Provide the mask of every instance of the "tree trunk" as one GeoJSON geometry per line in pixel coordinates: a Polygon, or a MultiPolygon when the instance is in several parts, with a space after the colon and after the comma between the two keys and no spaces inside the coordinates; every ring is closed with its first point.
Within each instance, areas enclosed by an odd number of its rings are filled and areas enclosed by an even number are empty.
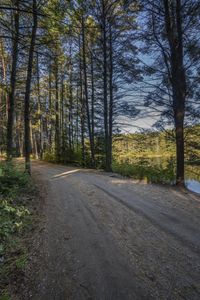
{"type": "Polygon", "coordinates": [[[81,40],[79,37],[79,51],[80,55],[79,62],[80,75],[79,73],[80,81],[80,98],[81,110],[80,114],[81,128],[81,143],[82,161],[82,165],[85,166],[85,105],[83,97],[83,91],[82,68],[82,62],[81,45],[81,40]]]}
{"type": "Polygon", "coordinates": [[[7,121],[7,113],[8,109],[7,108],[8,100],[8,96],[6,88],[6,68],[7,70],[5,55],[4,49],[3,42],[4,41],[0,40],[1,62],[2,64],[2,83],[3,85],[0,94],[0,141],[1,153],[3,152],[4,146],[4,131],[5,121],[7,121]]]}
{"type": "Polygon", "coordinates": [[[40,80],[39,63],[39,56],[37,52],[37,77],[38,99],[38,110],[39,126],[39,147],[37,155],[40,159],[42,159],[43,153],[43,130],[42,121],[41,104],[40,87],[40,80]]]}
{"type": "MultiPolygon", "coordinates": [[[[93,149],[95,144],[94,139],[95,132],[94,117],[95,119],[94,112],[94,104],[95,100],[94,93],[94,74],[93,59],[93,55],[91,51],[91,136],[93,147],[93,149]]],[[[95,150],[93,151],[95,152],[95,150]]],[[[94,154],[95,157],[95,153],[94,154]]],[[[96,165],[96,162],[95,163],[96,165]]]]}
{"type": "Polygon", "coordinates": [[[176,137],[176,160],[177,164],[176,171],[176,184],[180,186],[184,186],[184,126],[185,106],[186,92],[187,88],[186,83],[186,77],[184,65],[183,60],[183,41],[181,9],[181,0],[177,0],[172,3],[172,2],[168,0],[164,0],[165,16],[165,25],[170,51],[171,61],[170,59],[171,67],[171,77],[173,98],[173,102],[174,118],[176,137]]]}
{"type": "Polygon", "coordinates": [[[94,147],[91,130],[90,115],[89,103],[88,96],[88,91],[87,74],[86,57],[85,40],[85,29],[84,18],[82,15],[82,38],[83,56],[83,64],[84,82],[84,92],[86,108],[87,116],[87,121],[90,144],[91,160],[91,165],[94,166],[95,164],[94,147]]]}
{"type": "Polygon", "coordinates": [[[58,81],[58,62],[56,58],[55,67],[55,90],[56,94],[55,105],[55,111],[56,115],[55,124],[55,151],[56,161],[58,162],[60,159],[60,136],[59,119],[59,98],[58,81]]]}
{"type": "Polygon", "coordinates": [[[107,76],[108,78],[107,69],[107,42],[106,25],[105,6],[105,4],[103,0],[102,2],[102,29],[103,49],[103,94],[104,100],[103,98],[104,104],[104,125],[105,145],[105,170],[107,171],[111,171],[110,167],[109,156],[108,157],[109,150],[109,146],[108,135],[109,137],[108,128],[108,104],[107,81],[107,76]]]}
{"type": "Polygon", "coordinates": [[[112,30],[111,25],[110,23],[109,30],[109,49],[110,55],[109,68],[109,94],[110,98],[109,107],[109,133],[108,150],[108,157],[109,169],[112,170],[112,144],[113,126],[113,54],[112,35],[112,30]]]}
{"type": "Polygon", "coordinates": [[[79,84],[81,83],[77,83],[77,92],[76,107],[76,150],[78,153],[79,145],[79,84]]]}
{"type": "Polygon", "coordinates": [[[16,78],[18,55],[19,49],[18,51],[19,35],[19,2],[20,1],[17,0],[13,1],[13,6],[17,8],[16,9],[14,13],[14,30],[15,32],[13,36],[12,57],[11,77],[10,82],[10,90],[8,100],[8,110],[7,129],[7,159],[10,160],[12,159],[13,151],[13,133],[14,113],[15,98],[16,78]]]}
{"type": "Polygon", "coordinates": [[[49,95],[49,112],[48,116],[49,126],[48,141],[50,150],[51,150],[52,140],[52,96],[51,79],[52,81],[51,76],[51,65],[49,68],[49,78],[48,83],[49,87],[48,85],[49,95]]]}
{"type": "Polygon", "coordinates": [[[30,174],[31,170],[30,163],[30,150],[31,152],[30,145],[30,98],[31,84],[32,74],[33,60],[35,44],[37,28],[37,0],[33,0],[33,23],[32,30],[30,47],[29,51],[28,66],[27,73],[26,86],[25,97],[24,118],[25,134],[24,138],[25,150],[25,168],[26,172],[30,174]]]}
{"type": "Polygon", "coordinates": [[[184,184],[184,122],[184,113],[179,110],[180,111],[176,114],[175,121],[176,140],[176,158],[177,162],[176,171],[176,184],[180,186],[183,186],[184,184]]]}
{"type": "Polygon", "coordinates": [[[70,153],[73,149],[73,91],[72,80],[73,82],[72,73],[72,62],[71,45],[70,47],[70,54],[69,71],[69,145],[70,153]]]}
{"type": "Polygon", "coordinates": [[[64,74],[63,72],[61,82],[61,86],[60,103],[60,121],[61,137],[61,152],[62,160],[64,159],[65,162],[64,152],[65,150],[65,144],[64,127],[64,74]]]}

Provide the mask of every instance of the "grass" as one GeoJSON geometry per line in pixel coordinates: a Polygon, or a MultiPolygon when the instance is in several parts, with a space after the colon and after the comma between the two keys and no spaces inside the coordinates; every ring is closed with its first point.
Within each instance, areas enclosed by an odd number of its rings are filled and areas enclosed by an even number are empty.
{"type": "Polygon", "coordinates": [[[137,163],[133,164],[123,163],[114,162],[112,168],[113,166],[113,171],[122,175],[122,176],[134,178],[134,179],[145,180],[149,183],[169,183],[174,182],[175,178],[174,167],[173,163],[169,162],[165,167],[147,164],[146,163],[142,164],[137,163]]]}
{"type": "Polygon", "coordinates": [[[31,204],[30,202],[31,196],[34,190],[34,186],[29,176],[21,170],[10,163],[2,162],[0,165],[0,300],[10,300],[7,288],[12,278],[19,272],[23,272],[27,261],[27,251],[23,241],[25,236],[32,228],[32,215],[30,210],[31,204]]]}

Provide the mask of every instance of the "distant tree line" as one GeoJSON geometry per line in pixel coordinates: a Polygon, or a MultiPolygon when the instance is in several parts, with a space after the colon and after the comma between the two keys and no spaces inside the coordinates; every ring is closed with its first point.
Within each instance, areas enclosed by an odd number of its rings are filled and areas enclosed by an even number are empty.
{"type": "MultiPolygon", "coordinates": [[[[137,158],[142,160],[146,158],[150,161],[159,158],[163,161],[171,160],[174,161],[176,154],[176,146],[174,142],[173,131],[174,130],[168,129],[169,130],[161,131],[143,130],[142,132],[127,134],[115,134],[113,140],[113,152],[114,160],[118,162],[123,162],[133,163],[137,158]]],[[[191,165],[200,166],[200,125],[196,125],[194,126],[189,126],[185,128],[185,156],[186,164],[191,165]]]]}

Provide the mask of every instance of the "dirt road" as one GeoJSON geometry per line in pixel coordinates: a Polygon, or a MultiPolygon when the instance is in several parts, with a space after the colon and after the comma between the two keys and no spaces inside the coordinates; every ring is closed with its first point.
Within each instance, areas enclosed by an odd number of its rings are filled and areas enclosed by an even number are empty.
{"type": "Polygon", "coordinates": [[[39,244],[40,252],[37,258],[34,283],[27,297],[36,300],[64,300],[71,299],[75,300],[90,299],[104,300],[149,299],[200,299],[200,198],[188,193],[180,192],[173,188],[139,183],[130,180],[126,180],[112,174],[62,166],[35,162],[33,166],[33,172],[35,177],[41,185],[45,185],[47,193],[44,213],[45,227],[40,236],[41,240],[39,244]]]}

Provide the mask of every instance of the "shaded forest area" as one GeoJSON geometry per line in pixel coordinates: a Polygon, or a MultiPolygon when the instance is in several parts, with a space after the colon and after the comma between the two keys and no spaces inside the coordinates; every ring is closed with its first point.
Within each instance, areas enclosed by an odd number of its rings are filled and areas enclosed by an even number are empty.
{"type": "MultiPolygon", "coordinates": [[[[164,131],[168,127],[172,128],[173,147],[176,169],[176,182],[179,186],[184,184],[186,150],[185,145],[187,132],[185,128],[199,123],[200,107],[199,97],[200,71],[200,43],[199,39],[200,21],[200,1],[190,0],[131,1],[125,0],[70,1],[62,0],[34,0],[30,1],[16,0],[2,0],[0,6],[0,144],[2,156],[5,152],[9,161],[16,156],[24,156],[26,172],[31,173],[30,156],[62,163],[77,162],[84,166],[101,167],[110,172],[113,167],[113,158],[117,157],[113,150],[113,141],[124,128],[124,118],[128,119],[128,126],[134,126],[132,121],[148,118],[155,118],[155,129],[164,131]]],[[[142,135],[138,135],[138,147],[142,144],[142,135]]]]}

